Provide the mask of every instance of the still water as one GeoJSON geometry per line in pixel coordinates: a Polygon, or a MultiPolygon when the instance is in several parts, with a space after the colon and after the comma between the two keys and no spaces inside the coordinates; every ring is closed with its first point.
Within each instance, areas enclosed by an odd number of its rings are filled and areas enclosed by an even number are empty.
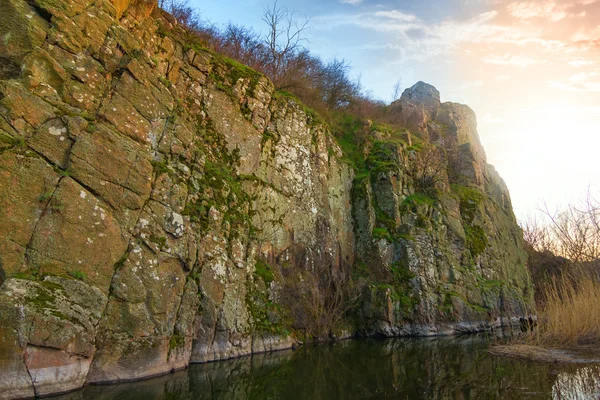
{"type": "Polygon", "coordinates": [[[239,359],[192,366],[187,370],[159,378],[133,383],[104,386],[90,386],[78,392],[58,397],[62,400],[107,399],[131,400],[254,399],[520,399],[554,399],[577,400],[600,399],[600,367],[590,365],[578,365],[562,366],[522,361],[491,356],[487,351],[489,339],[479,336],[471,336],[464,338],[365,340],[353,340],[261,355],[239,359]]]}

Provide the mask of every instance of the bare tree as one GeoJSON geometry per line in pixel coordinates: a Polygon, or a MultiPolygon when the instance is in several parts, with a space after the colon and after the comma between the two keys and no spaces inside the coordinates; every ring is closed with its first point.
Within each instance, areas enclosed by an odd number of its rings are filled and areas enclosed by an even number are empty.
{"type": "Polygon", "coordinates": [[[200,30],[202,24],[199,13],[194,8],[190,6],[187,0],[159,0],[158,4],[160,8],[168,12],[176,19],[178,23],[186,29],[193,32],[200,30]]]}
{"type": "Polygon", "coordinates": [[[522,229],[525,242],[529,244],[535,251],[542,252],[549,251],[553,253],[557,253],[557,244],[551,230],[547,224],[540,222],[538,218],[530,216],[520,223],[522,229]]]}
{"type": "Polygon", "coordinates": [[[230,23],[223,28],[220,34],[219,46],[218,50],[223,53],[236,60],[253,68],[261,70],[264,69],[264,65],[268,55],[264,43],[260,34],[251,29],[240,25],[235,25],[230,23]]]}
{"type": "Polygon", "coordinates": [[[596,261],[600,259],[600,203],[588,192],[586,198],[578,205],[571,204],[564,209],[551,212],[546,204],[542,209],[549,221],[549,227],[552,237],[556,244],[556,251],[558,254],[576,262],[585,262],[596,261]]]}
{"type": "Polygon", "coordinates": [[[600,260],[600,203],[589,191],[585,198],[577,204],[570,204],[566,207],[551,211],[547,204],[539,208],[542,213],[543,222],[533,217],[521,222],[525,241],[531,245],[533,249],[539,252],[549,251],[559,256],[564,257],[576,263],[594,262],[600,260]]]}
{"type": "Polygon", "coordinates": [[[304,48],[303,44],[307,39],[303,37],[303,33],[309,28],[310,19],[306,17],[299,21],[296,19],[297,13],[293,10],[289,10],[278,5],[278,1],[275,1],[272,6],[265,9],[263,15],[262,20],[267,24],[268,32],[265,41],[269,54],[269,59],[266,66],[267,73],[271,76],[273,81],[277,85],[281,77],[285,72],[287,63],[290,59],[304,48]]]}
{"type": "Polygon", "coordinates": [[[305,330],[307,338],[321,340],[328,337],[350,309],[355,305],[359,298],[359,294],[350,278],[339,271],[334,271],[329,265],[320,265],[313,271],[304,271],[296,269],[286,271],[282,271],[283,281],[283,301],[290,309],[294,320],[298,327],[305,330]]]}
{"type": "Polygon", "coordinates": [[[402,92],[402,82],[399,78],[399,80],[397,80],[393,88],[392,101],[393,102],[399,99],[400,99],[402,92]]]}
{"type": "Polygon", "coordinates": [[[414,161],[411,165],[409,172],[412,178],[417,191],[428,194],[434,194],[435,190],[440,188],[437,186],[442,182],[446,180],[445,177],[447,165],[445,159],[444,150],[434,145],[427,145],[422,147],[416,152],[414,161]]]}
{"type": "Polygon", "coordinates": [[[350,65],[346,60],[335,58],[325,66],[321,72],[319,81],[320,90],[324,103],[331,109],[348,106],[352,100],[357,97],[360,92],[360,85],[358,81],[354,81],[349,77],[350,65]]]}

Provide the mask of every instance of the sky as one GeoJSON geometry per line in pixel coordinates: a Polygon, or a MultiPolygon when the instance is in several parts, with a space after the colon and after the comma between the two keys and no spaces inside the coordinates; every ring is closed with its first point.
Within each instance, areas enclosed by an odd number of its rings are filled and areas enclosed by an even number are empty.
{"type": "MultiPolygon", "coordinates": [[[[434,85],[439,89],[443,100],[468,104],[477,113],[479,134],[490,163],[494,165],[508,185],[517,217],[523,219],[536,214],[546,203],[551,210],[582,198],[588,190],[600,195],[600,0],[539,0],[529,1],[495,0],[279,0],[280,5],[295,10],[298,17],[310,17],[310,28],[306,33],[309,50],[326,60],[336,57],[345,59],[352,64],[354,74],[360,77],[364,87],[376,98],[391,102],[394,84],[399,81],[404,89],[421,80],[434,85]]],[[[204,18],[218,24],[232,22],[263,31],[262,13],[272,0],[190,0],[204,18]]]]}

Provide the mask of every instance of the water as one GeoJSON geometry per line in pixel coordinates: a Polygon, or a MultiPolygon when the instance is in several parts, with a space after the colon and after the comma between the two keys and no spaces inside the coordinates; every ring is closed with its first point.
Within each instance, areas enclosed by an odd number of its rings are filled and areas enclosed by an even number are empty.
{"type": "Polygon", "coordinates": [[[600,399],[600,367],[585,365],[562,366],[522,361],[492,356],[487,352],[488,341],[485,337],[470,336],[465,338],[367,340],[353,340],[261,355],[239,359],[191,366],[188,370],[162,377],[139,382],[104,386],[90,386],[78,392],[58,397],[62,400],[107,399],[123,400],[262,399],[534,399],[578,400],[600,399]]]}

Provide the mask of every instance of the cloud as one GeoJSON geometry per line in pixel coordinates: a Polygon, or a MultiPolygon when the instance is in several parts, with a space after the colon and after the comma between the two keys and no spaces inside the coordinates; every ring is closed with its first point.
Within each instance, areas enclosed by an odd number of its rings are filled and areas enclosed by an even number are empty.
{"type": "MultiPolygon", "coordinates": [[[[382,17],[404,22],[413,22],[419,20],[416,16],[412,14],[407,14],[397,10],[393,10],[389,11],[379,11],[374,13],[375,17],[382,17]]],[[[348,1],[354,1],[350,0],[348,1]]]]}
{"type": "MultiPolygon", "coordinates": [[[[576,23],[566,18],[572,14],[580,14],[585,7],[590,11],[600,4],[600,0],[552,0],[534,1],[486,0],[489,5],[488,11],[465,18],[450,16],[444,19],[433,20],[422,18],[418,12],[409,12],[405,9],[381,6],[369,11],[339,13],[313,18],[313,27],[328,30],[339,28],[358,28],[350,34],[363,35],[360,30],[380,33],[376,42],[369,42],[369,51],[383,50],[379,53],[383,58],[387,49],[387,57],[398,60],[405,64],[413,61],[426,62],[442,56],[450,56],[459,52],[466,57],[475,57],[487,64],[525,68],[550,62],[579,67],[584,67],[592,56],[584,53],[596,49],[600,50],[600,28],[594,21],[594,12],[588,12],[586,18],[580,18],[576,23]],[[538,22],[533,18],[542,18],[538,22]],[[554,21],[551,25],[546,20],[554,21]]],[[[364,42],[361,47],[366,49],[364,42]]]]}
{"type": "Polygon", "coordinates": [[[572,75],[569,79],[572,82],[585,82],[590,80],[590,78],[595,78],[600,76],[599,72],[594,71],[592,72],[583,72],[572,75]]]}
{"type": "Polygon", "coordinates": [[[508,5],[507,8],[508,12],[514,17],[520,19],[545,18],[554,22],[559,21],[567,17],[568,14],[565,10],[571,7],[571,4],[565,4],[559,5],[553,1],[548,1],[544,2],[514,2],[508,5]]]}
{"type": "Polygon", "coordinates": [[[341,4],[342,3],[345,4],[357,5],[361,3],[362,3],[363,0],[339,0],[341,4]]]}
{"type": "Polygon", "coordinates": [[[549,81],[549,87],[563,90],[581,92],[600,92],[600,81],[596,81],[588,82],[586,81],[578,82],[549,81]]]}
{"type": "Polygon", "coordinates": [[[489,55],[482,58],[482,62],[489,64],[510,66],[514,66],[522,68],[525,68],[535,64],[540,64],[548,61],[533,58],[525,56],[515,55],[509,54],[511,53],[507,53],[503,55],[489,55]]]}
{"type": "Polygon", "coordinates": [[[577,58],[570,61],[567,63],[570,65],[577,68],[594,65],[595,63],[595,61],[590,60],[581,58],[577,58]]]}
{"type": "MultiPolygon", "coordinates": [[[[455,53],[457,47],[470,43],[500,43],[526,45],[532,43],[551,48],[563,47],[564,43],[537,38],[538,29],[523,30],[497,23],[498,11],[491,11],[480,14],[466,20],[445,19],[436,23],[426,22],[415,15],[395,9],[383,11],[355,13],[337,14],[313,18],[313,27],[329,30],[345,26],[353,27],[387,34],[395,47],[405,49],[406,56],[412,60],[425,61],[441,54],[448,54],[455,53]]],[[[378,43],[373,47],[382,47],[388,44],[378,43]]]]}

